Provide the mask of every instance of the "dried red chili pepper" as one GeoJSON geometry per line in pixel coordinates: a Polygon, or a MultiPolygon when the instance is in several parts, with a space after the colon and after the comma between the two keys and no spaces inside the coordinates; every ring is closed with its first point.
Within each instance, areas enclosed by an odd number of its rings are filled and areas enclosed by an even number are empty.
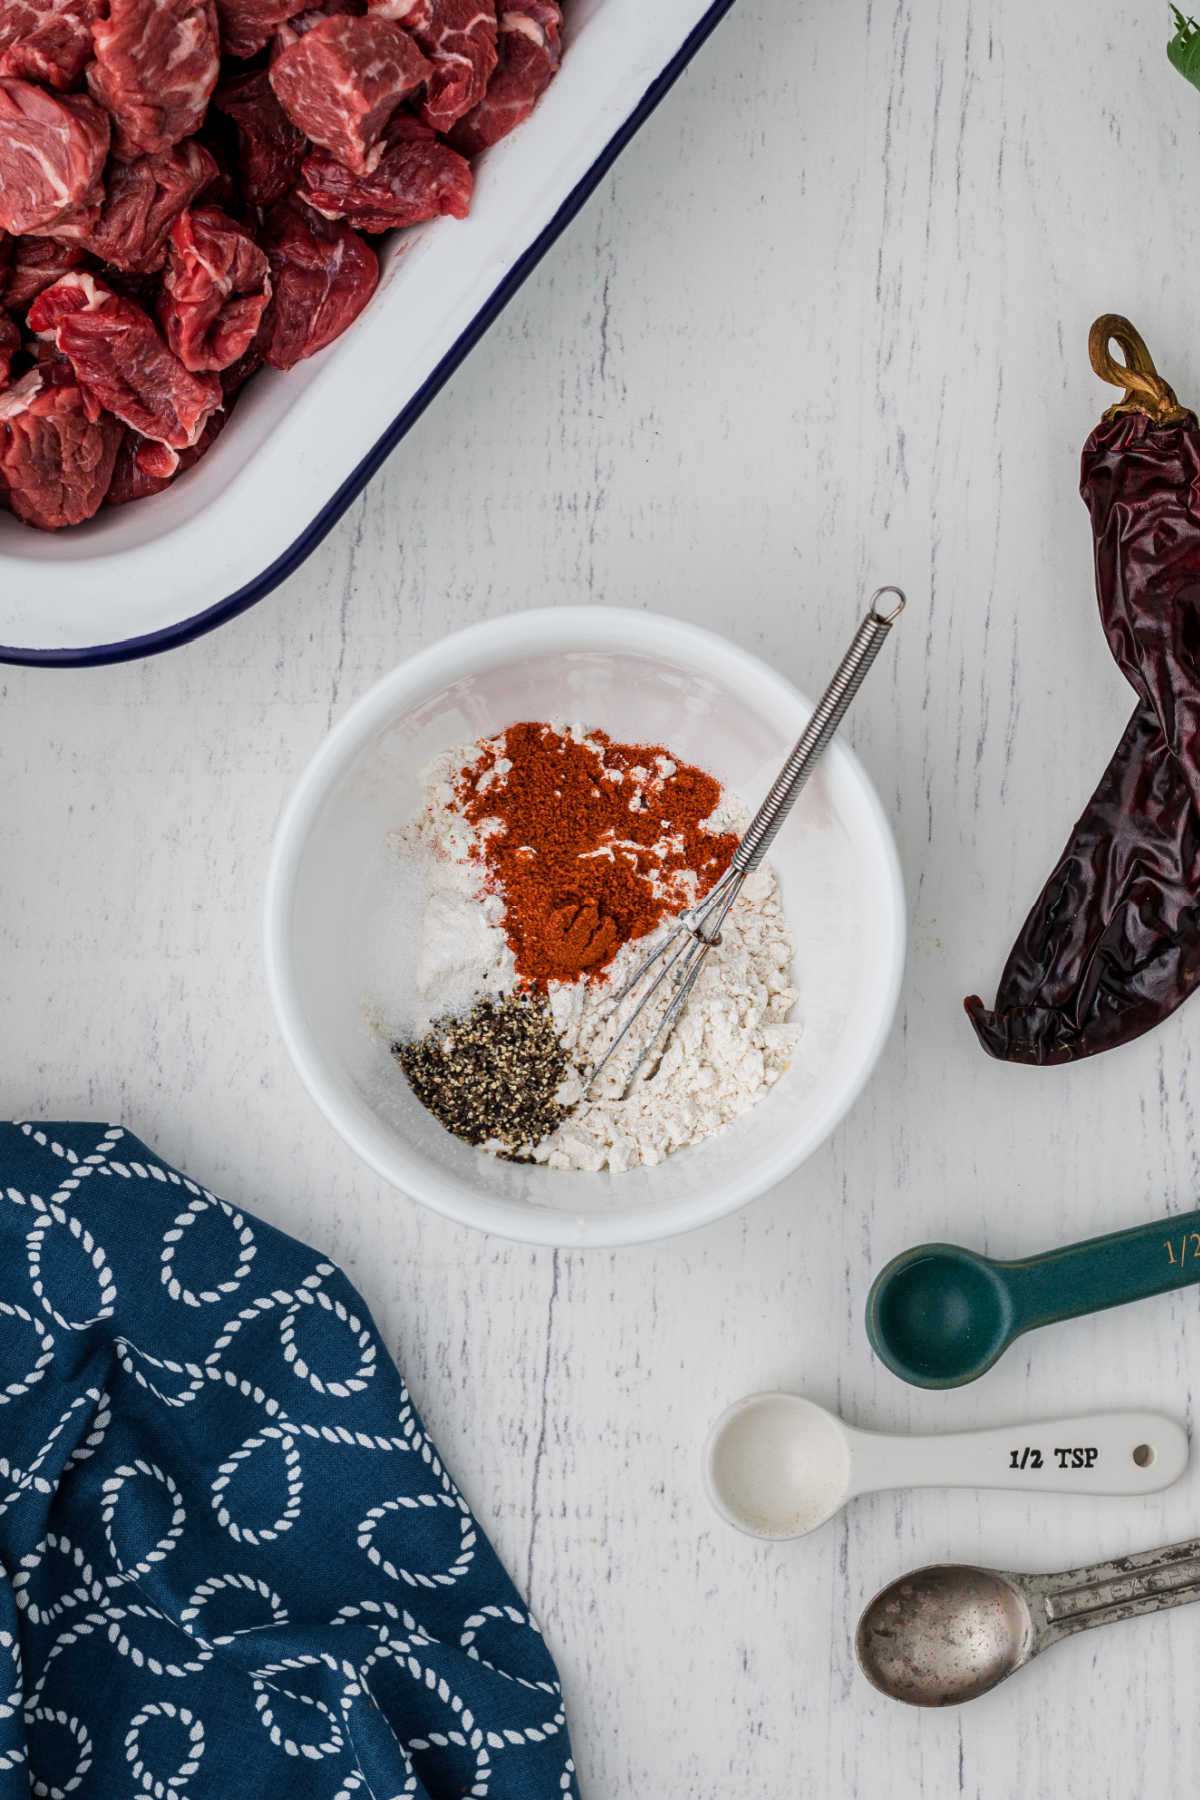
{"type": "Polygon", "coordinates": [[[1117,749],[1009,955],[993,1011],[973,996],[964,1003],[983,1047],[994,1056],[1019,1063],[1052,1064],[1075,1060],[1132,1040],[1166,1018],[1192,992],[1200,972],[1200,426],[1157,373],[1145,345],[1128,321],[1108,314],[1092,327],[1089,349],[1097,375],[1127,389],[1124,401],[1107,412],[1084,448],[1080,490],[1092,516],[1099,609],[1110,650],[1139,699],[1117,749]],[[1128,366],[1114,360],[1109,346],[1114,339],[1126,353],[1128,366]]]}

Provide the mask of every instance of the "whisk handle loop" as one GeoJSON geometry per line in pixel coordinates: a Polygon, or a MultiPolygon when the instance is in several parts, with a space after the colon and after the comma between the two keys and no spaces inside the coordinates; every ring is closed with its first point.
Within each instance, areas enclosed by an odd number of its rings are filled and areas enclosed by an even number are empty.
{"type": "Polygon", "coordinates": [[[899,588],[885,586],[873,594],[870,606],[833,678],[730,861],[732,867],[748,874],[759,867],[820,757],[831,742],[906,601],[899,588]],[[897,604],[886,614],[877,609],[884,595],[894,595],[897,604]]]}

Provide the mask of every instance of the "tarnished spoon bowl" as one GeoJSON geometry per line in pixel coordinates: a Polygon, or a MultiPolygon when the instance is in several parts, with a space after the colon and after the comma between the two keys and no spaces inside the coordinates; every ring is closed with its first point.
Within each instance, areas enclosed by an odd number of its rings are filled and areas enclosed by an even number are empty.
{"type": "Polygon", "coordinates": [[[862,1615],[855,1645],[862,1670],[875,1687],[889,1696],[915,1705],[936,1706],[960,1703],[987,1692],[1028,1661],[1034,1650],[1033,1620],[1026,1599],[1001,1572],[965,1565],[933,1565],[902,1577],[880,1592],[862,1615]]]}

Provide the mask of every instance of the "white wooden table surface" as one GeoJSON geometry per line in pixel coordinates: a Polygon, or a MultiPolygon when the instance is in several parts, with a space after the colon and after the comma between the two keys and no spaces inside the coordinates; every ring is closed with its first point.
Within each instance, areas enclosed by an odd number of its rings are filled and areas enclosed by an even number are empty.
{"type": "Polygon", "coordinates": [[[870,1427],[936,1429],[1129,1402],[1190,1414],[1200,1308],[1189,1292],[1038,1334],[977,1385],[946,1397],[907,1389],[872,1360],[860,1321],[871,1272],[906,1243],[945,1236],[1011,1256],[1196,1204],[1200,1167],[1195,1078],[1200,1001],[1137,1046],[1065,1072],[1001,1068],[978,1052],[958,1002],[992,988],[1008,943],[1123,725],[1129,704],[1094,618],[1088,521],[1076,492],[1079,447],[1108,400],[1086,364],[1087,325],[1104,309],[1131,314],[1183,399],[1200,402],[1194,238],[1200,189],[1200,99],[1164,63],[1165,8],[1124,0],[1050,7],[1042,0],[743,0],[508,312],[327,542],[284,588],[215,636],[150,663],[72,673],[0,670],[0,1109],[9,1116],[118,1118],[211,1187],[332,1252],[363,1288],[451,1465],[542,1619],[564,1676],[584,1795],[609,1800],[1183,1794],[1200,1778],[1200,1612],[1171,1614],[1078,1638],[983,1702],[930,1716],[879,1699],[857,1675],[850,1640],[861,1604],[904,1567],[947,1557],[1047,1569],[1200,1533],[1200,1469],[1149,1502],[931,1493],[867,1499],[807,1542],[761,1547],[716,1523],[698,1490],[697,1452],[711,1416],[739,1393],[776,1384],[801,1388],[870,1427]],[[812,689],[838,656],[867,586],[890,579],[912,597],[894,662],[848,725],[896,825],[910,896],[911,952],[898,1022],[873,1084],[833,1139],[792,1181],[737,1216],[689,1238],[617,1254],[533,1251],[459,1230],[384,1188],[338,1141],[302,1092],[276,1036],[262,980],[259,912],[269,841],[284,798],[332,720],[384,670],[453,627],[516,607],[584,600],[659,609],[721,629],[812,689]]]}

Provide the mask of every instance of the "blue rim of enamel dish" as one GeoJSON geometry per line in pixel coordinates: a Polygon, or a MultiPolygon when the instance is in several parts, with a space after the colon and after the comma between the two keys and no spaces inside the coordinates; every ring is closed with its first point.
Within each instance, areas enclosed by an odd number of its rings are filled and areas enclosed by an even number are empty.
{"type": "Polygon", "coordinates": [[[541,233],[521,255],[461,335],[376,444],[291,546],[250,582],[212,606],[172,626],[112,644],[56,649],[28,649],[0,645],[0,663],[45,666],[78,666],[108,664],[147,657],[187,643],[219,627],[264,598],[297,569],[317,547],[491,325],[594,190],[626,145],[642,126],[735,1],[715,0],[541,233]]]}

